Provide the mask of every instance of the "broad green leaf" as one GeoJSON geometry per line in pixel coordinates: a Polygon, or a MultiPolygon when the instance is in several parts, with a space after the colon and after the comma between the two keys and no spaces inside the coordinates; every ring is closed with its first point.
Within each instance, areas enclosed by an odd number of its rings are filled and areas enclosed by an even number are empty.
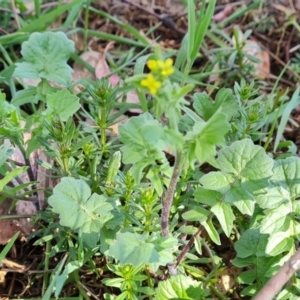
{"type": "Polygon", "coordinates": [[[267,211],[261,223],[260,231],[263,233],[267,233],[272,234],[275,232],[281,232],[279,231],[285,232],[289,230],[291,223],[291,219],[289,215],[291,212],[292,214],[291,208],[288,203],[284,203],[279,206],[275,209],[267,211]]]}
{"type": "Polygon", "coordinates": [[[194,207],[194,208],[188,211],[183,213],[182,216],[182,217],[184,220],[194,222],[192,221],[197,221],[201,223],[206,220],[209,215],[209,211],[201,207],[194,207]]]}
{"type": "Polygon", "coordinates": [[[297,199],[300,195],[300,162],[299,158],[293,157],[288,158],[275,161],[273,170],[274,174],[270,179],[270,186],[264,191],[267,192],[257,197],[257,202],[261,208],[266,209],[276,209],[281,203],[288,202],[291,206],[293,201],[297,199]]]}
{"type": "Polygon", "coordinates": [[[59,115],[61,121],[67,121],[69,117],[73,116],[78,110],[80,108],[79,99],[76,95],[72,94],[66,89],[64,89],[52,94],[48,94],[46,98],[47,104],[47,108],[45,112],[46,116],[48,114],[50,115],[55,114],[59,115]]]}
{"type": "Polygon", "coordinates": [[[236,114],[238,107],[237,101],[234,98],[232,90],[227,88],[223,88],[219,90],[216,96],[215,102],[208,96],[206,92],[199,93],[195,93],[193,97],[193,106],[196,112],[201,116],[207,121],[221,107],[221,111],[229,118],[236,114]]]}
{"type": "Polygon", "coordinates": [[[16,68],[14,72],[14,76],[22,78],[38,79],[40,78],[50,80],[62,85],[69,86],[72,78],[71,76],[72,68],[66,63],[71,53],[74,52],[74,45],[73,41],[69,40],[63,32],[54,32],[48,31],[42,33],[36,32],[31,34],[28,40],[22,44],[22,48],[21,53],[24,59],[24,62],[16,63],[16,68]]]}
{"type": "Polygon", "coordinates": [[[221,200],[222,196],[222,193],[216,191],[205,189],[201,187],[200,187],[194,192],[194,196],[196,201],[210,206],[213,206],[218,203],[217,202],[221,200]]]}
{"type": "Polygon", "coordinates": [[[257,184],[260,186],[259,181],[264,178],[270,178],[273,174],[272,168],[274,163],[272,159],[268,156],[263,148],[254,144],[250,139],[244,139],[244,140],[235,142],[231,145],[221,150],[217,159],[217,162],[221,170],[221,171],[233,174],[246,179],[255,181],[258,180],[257,184]]]}
{"type": "Polygon", "coordinates": [[[227,122],[225,114],[218,111],[206,123],[200,122],[196,122],[193,127],[192,131],[187,133],[186,137],[186,141],[189,145],[189,157],[190,161],[197,159],[201,163],[202,163],[216,155],[216,146],[225,143],[225,134],[229,131],[229,126],[227,122]]]}
{"type": "Polygon", "coordinates": [[[275,256],[284,252],[290,252],[293,247],[294,241],[292,237],[289,237],[289,233],[287,232],[277,232],[270,236],[266,249],[266,253],[272,256],[275,256]]]}
{"type": "Polygon", "coordinates": [[[234,247],[237,252],[237,257],[241,258],[245,258],[255,255],[253,256],[260,257],[264,257],[265,255],[265,251],[268,241],[268,235],[264,234],[260,234],[259,229],[247,229],[243,234],[239,240],[235,243],[234,247]]]}
{"type": "Polygon", "coordinates": [[[134,266],[138,266],[142,264],[157,263],[159,262],[159,255],[155,248],[154,244],[146,241],[147,236],[143,235],[139,235],[135,233],[125,232],[123,233],[118,233],[116,237],[116,241],[110,248],[108,252],[109,255],[114,257],[115,259],[119,260],[122,265],[131,264],[134,266]]]}
{"type": "Polygon", "coordinates": [[[212,172],[201,177],[200,181],[204,188],[217,191],[223,194],[225,201],[234,205],[244,214],[253,215],[255,204],[255,195],[263,189],[269,186],[269,179],[273,173],[273,160],[267,155],[262,147],[254,145],[252,141],[248,139],[235,142],[231,144],[231,145],[220,150],[218,158],[216,160],[217,164],[222,171],[212,172]]]}
{"type": "Polygon", "coordinates": [[[115,218],[115,214],[117,211],[112,203],[102,195],[92,194],[89,186],[85,181],[67,177],[64,177],[58,185],[53,190],[53,195],[49,197],[48,202],[54,212],[58,213],[60,217],[60,224],[68,227],[74,230],[79,229],[84,233],[99,232],[105,223],[115,218]]]}
{"type": "Polygon", "coordinates": [[[221,226],[223,230],[227,237],[229,237],[231,233],[233,226],[233,222],[235,219],[235,217],[229,204],[224,202],[221,202],[211,207],[211,210],[215,215],[220,223],[221,226]]]}
{"type": "MultiPolygon", "coordinates": [[[[156,166],[158,161],[161,165],[167,162],[163,151],[167,146],[164,140],[164,129],[158,121],[153,119],[153,118],[149,113],[145,113],[139,116],[131,118],[127,123],[119,127],[120,139],[125,146],[121,147],[123,164],[134,164],[131,171],[136,181],[139,182],[142,176],[143,169],[149,165],[153,165],[156,166]]],[[[150,178],[153,178],[154,174],[149,174],[150,178]]]]}
{"type": "Polygon", "coordinates": [[[153,235],[149,237],[148,235],[140,235],[136,233],[125,232],[117,234],[115,243],[111,245],[108,251],[108,255],[112,256],[116,259],[119,260],[122,265],[131,264],[134,266],[139,266],[142,264],[149,264],[151,268],[156,271],[160,265],[165,265],[169,262],[173,260],[173,249],[178,243],[177,239],[171,237],[165,238],[158,235],[153,235]]]}
{"type": "Polygon", "coordinates": [[[35,87],[28,87],[28,88],[18,91],[17,92],[14,96],[11,102],[12,104],[16,106],[20,106],[29,103],[34,103],[34,104],[38,103],[39,97],[38,99],[37,92],[37,91],[35,87]]]}
{"type": "Polygon", "coordinates": [[[195,300],[206,299],[206,296],[208,296],[208,292],[204,289],[202,283],[198,281],[194,280],[187,276],[181,275],[177,275],[159,283],[156,293],[155,300],[171,300],[171,299],[195,300]]]}

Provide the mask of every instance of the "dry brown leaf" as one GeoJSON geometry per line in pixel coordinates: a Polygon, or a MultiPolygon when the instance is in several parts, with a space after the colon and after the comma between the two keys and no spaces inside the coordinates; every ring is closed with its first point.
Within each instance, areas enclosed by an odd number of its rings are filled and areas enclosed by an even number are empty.
{"type": "Polygon", "coordinates": [[[247,60],[246,63],[250,63],[254,65],[255,69],[255,71],[254,75],[259,78],[263,80],[269,77],[270,75],[270,60],[269,53],[265,51],[262,50],[256,41],[252,40],[247,40],[245,46],[243,50],[250,55],[256,57],[262,62],[258,63],[254,63],[247,60]]]}
{"type": "Polygon", "coordinates": [[[232,289],[236,283],[237,282],[236,279],[239,275],[241,273],[241,269],[233,266],[229,267],[227,267],[223,270],[221,275],[219,276],[218,277],[219,281],[216,285],[217,290],[221,292],[224,295],[226,295],[230,289],[232,289]]]}
{"type": "Polygon", "coordinates": [[[222,10],[218,13],[213,16],[213,20],[217,23],[219,23],[223,21],[229,16],[232,14],[233,10],[233,6],[229,4],[227,4],[223,10],[222,10]]]}

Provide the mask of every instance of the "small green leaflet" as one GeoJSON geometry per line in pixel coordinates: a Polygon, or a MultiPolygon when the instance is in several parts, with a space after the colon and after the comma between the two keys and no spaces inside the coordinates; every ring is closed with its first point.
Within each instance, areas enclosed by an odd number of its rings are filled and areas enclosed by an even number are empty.
{"type": "Polygon", "coordinates": [[[227,121],[226,115],[219,111],[217,111],[206,123],[200,122],[195,122],[192,131],[187,133],[186,138],[186,142],[189,143],[189,151],[188,156],[190,161],[197,159],[201,163],[205,162],[212,157],[216,155],[216,146],[225,143],[225,134],[228,132],[229,128],[227,121]]]}
{"type": "Polygon", "coordinates": [[[7,158],[8,158],[12,155],[14,151],[10,148],[11,147],[5,144],[1,145],[0,146],[0,167],[6,162],[7,158]]]}
{"type": "Polygon", "coordinates": [[[119,217],[119,225],[123,218],[120,218],[120,214],[112,203],[102,195],[95,194],[91,195],[91,189],[85,181],[68,177],[64,177],[58,185],[53,190],[53,195],[48,200],[49,204],[54,212],[58,213],[60,217],[60,224],[68,227],[74,230],[80,229],[82,233],[86,233],[99,232],[102,227],[112,219],[119,217]]]}
{"type": "Polygon", "coordinates": [[[156,293],[155,300],[168,300],[172,299],[181,300],[198,300],[205,299],[209,295],[209,291],[205,290],[201,281],[197,281],[192,279],[188,276],[181,275],[177,275],[159,283],[156,293]]]}
{"type": "Polygon", "coordinates": [[[222,112],[230,119],[238,110],[238,106],[237,102],[234,98],[233,93],[231,89],[221,88],[223,89],[219,90],[216,96],[215,103],[205,92],[201,93],[195,93],[193,97],[193,106],[196,112],[201,116],[207,121],[215,114],[220,107],[222,112]]]}
{"type": "Polygon", "coordinates": [[[46,115],[50,115],[55,114],[59,115],[61,121],[67,121],[69,117],[73,116],[78,110],[80,108],[79,99],[76,95],[72,94],[66,89],[64,89],[51,94],[48,94],[46,98],[47,102],[47,108],[45,112],[46,115]]]}
{"type": "Polygon", "coordinates": [[[24,62],[16,63],[16,68],[14,72],[14,76],[22,78],[39,79],[45,79],[53,81],[58,84],[61,84],[65,86],[69,86],[72,78],[71,76],[72,68],[66,63],[71,53],[75,51],[73,41],[69,40],[63,32],[52,32],[48,31],[42,33],[36,32],[32,33],[27,41],[23,43],[21,53],[24,59],[24,62]]]}

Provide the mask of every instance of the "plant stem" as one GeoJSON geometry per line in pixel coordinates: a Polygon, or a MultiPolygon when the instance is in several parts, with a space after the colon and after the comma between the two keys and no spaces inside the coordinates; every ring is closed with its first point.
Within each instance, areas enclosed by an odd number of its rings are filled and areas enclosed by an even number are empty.
{"type": "Polygon", "coordinates": [[[162,234],[165,238],[169,236],[169,226],[168,228],[169,218],[170,212],[173,201],[175,191],[181,169],[181,152],[177,151],[176,154],[175,158],[175,162],[172,176],[170,182],[170,184],[165,197],[162,202],[162,211],[161,222],[162,234]]]}
{"type": "Polygon", "coordinates": [[[45,256],[45,263],[44,270],[45,272],[43,276],[43,281],[42,294],[43,296],[45,292],[48,287],[49,275],[47,271],[49,270],[49,259],[50,255],[51,241],[47,241],[46,243],[45,256]]]}
{"type": "MultiPolygon", "coordinates": [[[[175,162],[172,175],[170,182],[170,184],[165,197],[162,202],[162,211],[161,222],[162,234],[165,238],[169,236],[169,217],[171,208],[173,201],[174,196],[182,165],[181,160],[181,152],[177,150],[175,157],[175,162]]],[[[170,262],[166,265],[168,266],[169,274],[174,277],[177,273],[177,272],[176,268],[173,262],[170,262]]]]}

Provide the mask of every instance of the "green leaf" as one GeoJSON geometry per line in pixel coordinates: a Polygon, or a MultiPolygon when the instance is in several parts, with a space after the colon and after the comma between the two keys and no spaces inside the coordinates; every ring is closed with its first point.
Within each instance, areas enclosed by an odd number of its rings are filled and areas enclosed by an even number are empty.
{"type": "Polygon", "coordinates": [[[291,223],[291,219],[289,215],[291,212],[291,208],[288,203],[284,203],[280,205],[276,209],[267,211],[261,223],[260,231],[263,233],[267,233],[272,234],[275,232],[279,232],[280,231],[284,232],[289,230],[291,223]]]}
{"type": "Polygon", "coordinates": [[[294,241],[292,237],[290,237],[288,232],[277,232],[270,236],[266,249],[266,253],[272,256],[276,256],[284,252],[290,252],[293,247],[294,241]]]}
{"type": "Polygon", "coordinates": [[[266,255],[265,251],[268,241],[268,235],[260,233],[259,229],[247,229],[243,234],[239,240],[235,243],[234,247],[237,253],[237,257],[241,258],[245,258],[255,255],[253,256],[259,257],[263,257],[266,255]]]}
{"type": "Polygon", "coordinates": [[[208,221],[204,221],[202,224],[205,228],[209,236],[214,243],[218,245],[221,245],[221,243],[219,235],[213,224],[211,220],[206,220],[208,221]]]}
{"type": "Polygon", "coordinates": [[[224,202],[220,202],[222,203],[217,203],[216,205],[212,206],[211,210],[215,215],[220,223],[221,226],[223,230],[227,237],[229,237],[231,233],[233,226],[233,222],[235,219],[235,217],[229,204],[224,202]]]}
{"type": "Polygon", "coordinates": [[[257,202],[261,208],[266,209],[275,209],[283,203],[287,202],[291,204],[295,200],[300,196],[300,162],[299,158],[293,157],[288,158],[275,161],[273,170],[274,174],[270,179],[270,185],[263,194],[257,197],[257,202]]]}
{"type": "Polygon", "coordinates": [[[187,276],[181,275],[177,275],[159,283],[156,293],[155,300],[175,300],[186,299],[195,300],[206,299],[206,296],[208,296],[208,292],[204,289],[202,283],[198,281],[194,280],[187,276]]]}
{"type": "Polygon", "coordinates": [[[62,85],[69,86],[72,78],[71,76],[72,68],[66,63],[71,53],[74,52],[74,45],[73,41],[69,40],[63,32],[54,32],[49,31],[41,33],[36,32],[31,34],[28,40],[22,44],[22,48],[21,53],[25,61],[20,63],[16,63],[16,68],[14,72],[14,76],[22,78],[41,79],[39,78],[50,80],[62,85]]]}
{"type": "Polygon", "coordinates": [[[146,235],[139,235],[135,233],[126,232],[124,233],[118,233],[116,237],[116,242],[109,248],[108,254],[114,257],[115,259],[119,260],[122,265],[131,264],[134,266],[138,266],[142,264],[147,264],[152,263],[159,262],[159,255],[155,248],[155,245],[146,241],[147,237],[146,235]]]}
{"type": "Polygon", "coordinates": [[[221,106],[221,111],[230,119],[236,113],[238,109],[238,105],[234,97],[232,90],[225,88],[220,89],[216,95],[215,104],[212,100],[205,92],[199,93],[195,93],[193,97],[193,106],[196,112],[206,120],[206,121],[214,115],[221,106]]]}
{"type": "Polygon", "coordinates": [[[29,87],[23,90],[17,91],[12,100],[11,103],[16,106],[20,106],[24,104],[31,103],[32,103],[36,104],[38,101],[37,91],[35,87],[29,87]]]}
{"type": "Polygon", "coordinates": [[[193,127],[192,131],[187,133],[186,137],[186,141],[189,146],[189,157],[190,161],[197,159],[201,163],[202,163],[216,155],[216,146],[225,143],[225,134],[229,131],[229,126],[226,120],[226,116],[218,110],[206,123],[200,122],[196,122],[193,127]]]}
{"type": "MultiPolygon", "coordinates": [[[[79,229],[84,233],[99,232],[105,223],[115,218],[118,212],[113,204],[102,195],[92,194],[90,188],[86,182],[82,180],[77,180],[73,178],[64,177],[58,185],[53,190],[53,195],[48,200],[49,204],[54,212],[58,213],[60,217],[60,224],[68,227],[74,230],[79,229]]],[[[122,218],[118,220],[122,222],[122,218]]]]}
{"type": "Polygon", "coordinates": [[[222,197],[222,193],[216,191],[205,189],[201,187],[200,187],[194,192],[194,196],[196,201],[210,206],[214,206],[222,197]]]}
{"type": "MultiPolygon", "coordinates": [[[[133,164],[131,171],[136,181],[139,182],[141,178],[143,169],[149,165],[157,166],[157,161],[163,164],[167,162],[163,151],[166,147],[166,143],[164,141],[164,129],[158,121],[153,119],[150,113],[145,113],[139,116],[131,118],[127,123],[119,127],[120,139],[124,144],[124,145],[121,149],[123,155],[122,158],[124,164],[133,164]]],[[[153,178],[154,174],[151,174],[150,177],[153,178]]]]}
{"type": "Polygon", "coordinates": [[[14,152],[10,147],[9,145],[3,144],[4,145],[0,145],[0,167],[6,162],[7,158],[9,158],[14,152]]]}
{"type": "Polygon", "coordinates": [[[192,221],[197,221],[201,223],[206,220],[210,213],[205,209],[201,207],[194,207],[193,209],[183,213],[182,216],[182,217],[184,220],[194,222],[192,221]]]}
{"type": "Polygon", "coordinates": [[[231,144],[231,145],[220,150],[219,155],[216,161],[221,171],[217,172],[211,172],[201,177],[200,181],[204,188],[217,191],[223,194],[225,201],[234,205],[244,214],[252,215],[254,211],[256,194],[269,186],[269,179],[273,174],[272,168],[274,163],[272,159],[267,155],[262,147],[253,144],[252,140],[247,139],[235,142],[231,144]]]}
{"type": "Polygon", "coordinates": [[[7,174],[4,178],[0,180],[0,191],[2,191],[8,183],[16,177],[20,175],[25,172],[28,168],[27,166],[25,167],[21,167],[13,170],[7,174]]]}
{"type": "Polygon", "coordinates": [[[55,114],[59,115],[61,121],[67,121],[69,117],[73,116],[78,110],[80,108],[79,99],[76,95],[72,94],[66,89],[64,89],[52,94],[48,94],[46,98],[47,100],[47,108],[45,112],[46,115],[50,115],[55,114]]]}

